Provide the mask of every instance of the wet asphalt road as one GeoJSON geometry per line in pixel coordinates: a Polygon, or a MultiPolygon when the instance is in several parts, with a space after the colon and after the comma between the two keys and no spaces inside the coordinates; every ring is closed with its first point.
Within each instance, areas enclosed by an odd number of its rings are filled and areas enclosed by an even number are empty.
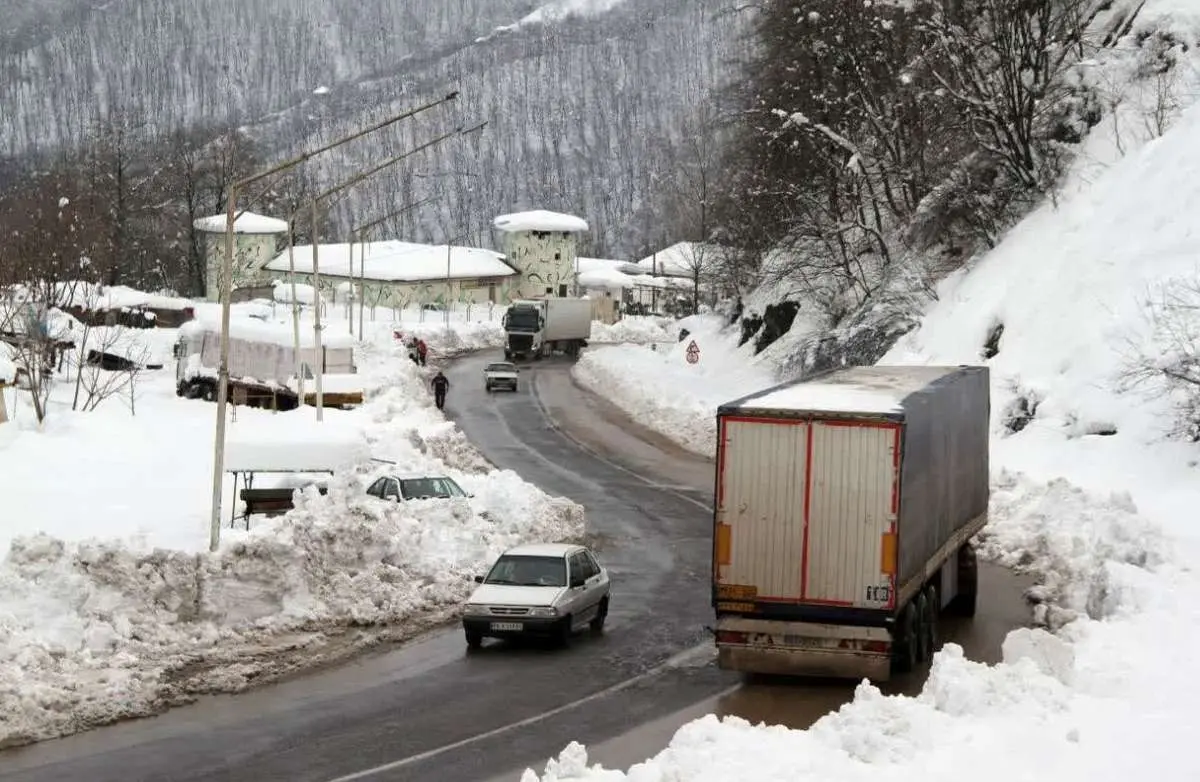
{"type": "MultiPolygon", "coordinates": [[[[0,779],[7,781],[294,780],[298,782],[516,779],[529,764],[540,770],[545,760],[574,738],[599,748],[598,759],[627,764],[657,751],[668,731],[698,708],[803,727],[852,696],[853,683],[807,684],[759,682],[739,687],[739,679],[712,666],[704,624],[712,620],[708,597],[712,465],[635,426],[609,405],[574,388],[566,365],[548,363],[524,370],[519,394],[484,394],[481,373],[485,358],[473,357],[451,366],[448,411],[488,458],[546,489],[584,503],[601,559],[614,575],[613,604],[604,638],[579,637],[567,651],[494,645],[469,656],[457,627],[343,666],[236,696],[209,698],[163,715],[0,754],[0,779]]],[[[944,637],[962,643],[973,659],[995,660],[1004,632],[1026,620],[1018,582],[1003,570],[980,572],[994,586],[974,624],[944,629],[944,637]]],[[[923,676],[917,674],[888,686],[889,691],[916,692],[923,676]]]]}

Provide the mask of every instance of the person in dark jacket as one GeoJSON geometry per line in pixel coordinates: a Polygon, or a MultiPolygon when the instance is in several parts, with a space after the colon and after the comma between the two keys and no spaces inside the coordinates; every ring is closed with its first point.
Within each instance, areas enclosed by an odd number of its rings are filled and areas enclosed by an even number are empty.
{"type": "Polygon", "coordinates": [[[440,410],[444,408],[446,394],[450,384],[449,381],[439,369],[432,381],[432,385],[434,393],[436,406],[440,410]]]}

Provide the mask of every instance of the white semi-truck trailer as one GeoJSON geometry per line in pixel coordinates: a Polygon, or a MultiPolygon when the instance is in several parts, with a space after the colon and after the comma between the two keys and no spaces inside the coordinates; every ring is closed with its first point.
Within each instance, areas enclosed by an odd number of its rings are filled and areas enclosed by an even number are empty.
{"type": "Polygon", "coordinates": [[[556,297],[516,300],[508,308],[503,323],[506,333],[505,357],[509,360],[517,360],[525,358],[538,359],[558,352],[576,358],[590,336],[592,320],[592,302],[588,299],[556,297]]]}
{"type": "Polygon", "coordinates": [[[867,678],[882,682],[929,659],[938,646],[938,616],[944,612],[974,615],[977,589],[976,557],[970,541],[986,524],[989,498],[989,373],[987,367],[878,366],[847,368],[762,391],[719,407],[717,415],[718,442],[715,496],[712,600],[716,615],[715,634],[719,667],[751,673],[867,678]]]}
{"type": "MultiPolygon", "coordinates": [[[[299,397],[300,385],[296,377],[296,356],[292,329],[284,325],[251,319],[233,319],[230,324],[229,355],[229,389],[234,403],[283,410],[294,409],[301,404],[316,405],[314,371],[322,371],[322,405],[330,407],[351,407],[362,403],[364,394],[362,380],[354,363],[354,340],[345,334],[325,332],[319,357],[311,329],[302,330],[300,338],[300,362],[305,371],[304,400],[299,397]]],[[[220,352],[220,324],[196,319],[183,324],[175,348],[177,396],[215,401],[218,394],[218,372],[220,352]]]]}

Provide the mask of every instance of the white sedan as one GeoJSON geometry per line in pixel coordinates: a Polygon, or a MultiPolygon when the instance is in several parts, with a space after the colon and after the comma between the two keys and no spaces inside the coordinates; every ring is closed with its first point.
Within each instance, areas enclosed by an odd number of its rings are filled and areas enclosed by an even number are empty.
{"type": "Polygon", "coordinates": [[[504,553],[485,576],[476,576],[477,587],[465,606],[463,624],[468,648],[479,649],[485,637],[548,636],[566,645],[574,632],[586,626],[595,634],[602,633],[609,608],[610,582],[608,574],[586,547],[570,544],[534,544],[515,547],[504,553]]]}

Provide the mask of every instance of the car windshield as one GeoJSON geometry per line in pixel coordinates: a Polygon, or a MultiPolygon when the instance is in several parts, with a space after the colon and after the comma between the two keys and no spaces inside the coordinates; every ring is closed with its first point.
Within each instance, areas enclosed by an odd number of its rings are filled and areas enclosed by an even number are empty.
{"type": "Polygon", "coordinates": [[[428,477],[424,478],[402,479],[400,483],[400,490],[404,500],[410,500],[438,498],[466,497],[465,493],[454,481],[447,477],[428,477]]]}
{"type": "Polygon", "coordinates": [[[566,587],[566,573],[565,560],[561,557],[538,556],[504,555],[496,563],[487,576],[484,583],[501,585],[566,587]]]}
{"type": "Polygon", "coordinates": [[[487,366],[485,371],[506,372],[510,372],[515,371],[515,365],[510,363],[492,363],[487,366]]]}

